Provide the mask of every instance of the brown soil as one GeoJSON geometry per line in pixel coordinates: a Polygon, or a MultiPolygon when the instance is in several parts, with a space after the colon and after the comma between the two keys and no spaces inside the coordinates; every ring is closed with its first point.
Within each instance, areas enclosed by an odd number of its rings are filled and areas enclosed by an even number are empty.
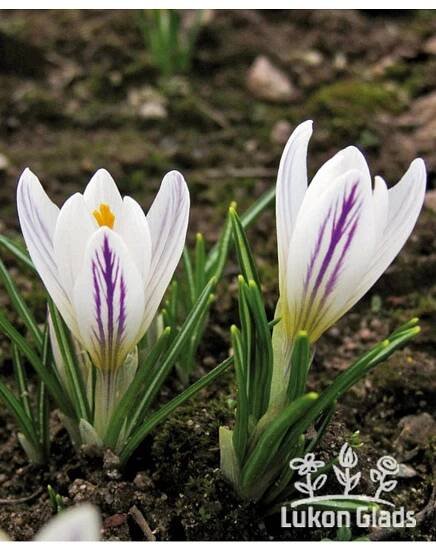
{"type": "MultiPolygon", "coordinates": [[[[310,174],[337,149],[353,142],[366,152],[372,169],[394,183],[416,155],[425,157],[431,188],[436,171],[434,94],[436,17],[433,11],[376,12],[370,11],[217,11],[201,34],[189,77],[178,77],[162,83],[143,45],[133,11],[3,11],[0,15],[0,151],[9,162],[0,171],[0,229],[12,237],[18,232],[14,198],[17,175],[28,165],[37,173],[51,196],[60,203],[72,192],[83,188],[95,168],[106,166],[124,191],[148,206],[164,172],[178,167],[189,182],[193,205],[189,235],[202,230],[211,244],[217,236],[229,201],[236,198],[242,210],[273,184],[282,146],[271,134],[279,120],[294,125],[307,117],[315,119],[315,132],[310,152],[310,174]],[[272,104],[252,97],[246,86],[246,74],[256,55],[265,54],[290,77],[296,91],[294,100],[272,104]],[[166,108],[162,119],[142,119],[130,96],[148,85],[166,108]]],[[[14,420],[2,409],[0,416],[0,527],[16,540],[29,540],[53,513],[45,486],[50,483],[70,504],[88,500],[100,506],[104,519],[104,538],[115,540],[318,540],[334,532],[281,528],[278,515],[267,516],[259,506],[241,503],[219,474],[218,427],[232,422],[228,399],[234,395],[234,374],[230,372],[184,407],[142,444],[123,473],[115,469],[110,457],[77,456],[54,412],[52,416],[53,443],[50,463],[43,467],[30,466],[16,438],[14,420]],[[140,525],[138,509],[154,535],[140,525]]],[[[427,207],[401,256],[361,303],[319,341],[309,387],[319,389],[369,345],[415,314],[422,318],[422,335],[349,392],[343,401],[319,453],[330,459],[350,433],[358,429],[365,444],[360,450],[361,463],[368,466],[388,452],[408,467],[409,477],[401,477],[394,498],[396,503],[420,514],[418,526],[413,530],[352,533],[394,540],[435,540],[434,428],[436,384],[435,337],[435,214],[427,207]]],[[[225,357],[228,351],[228,326],[237,319],[235,293],[221,289],[200,353],[197,376],[225,357]]],[[[267,211],[249,232],[262,274],[269,310],[272,315],[277,295],[273,208],[267,211]]],[[[42,318],[44,310],[39,284],[20,273],[9,257],[9,265],[19,285],[42,318]]],[[[8,343],[2,338],[0,352],[3,379],[12,383],[8,343]]],[[[230,262],[225,276],[234,291],[235,263],[230,262]]],[[[169,380],[162,401],[177,391],[177,381],[169,380]]],[[[372,483],[365,474],[363,484],[370,492],[372,483]]],[[[0,304],[8,308],[8,298],[1,293],[0,304]]]]}

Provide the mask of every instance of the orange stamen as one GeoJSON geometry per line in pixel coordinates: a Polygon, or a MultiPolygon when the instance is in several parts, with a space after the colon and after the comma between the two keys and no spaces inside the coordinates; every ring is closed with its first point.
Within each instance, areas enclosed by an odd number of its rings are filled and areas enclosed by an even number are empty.
{"type": "Polygon", "coordinates": [[[112,229],[114,225],[115,220],[115,216],[111,209],[109,205],[105,203],[101,203],[98,209],[93,211],[93,215],[100,227],[102,226],[106,226],[112,229]]]}

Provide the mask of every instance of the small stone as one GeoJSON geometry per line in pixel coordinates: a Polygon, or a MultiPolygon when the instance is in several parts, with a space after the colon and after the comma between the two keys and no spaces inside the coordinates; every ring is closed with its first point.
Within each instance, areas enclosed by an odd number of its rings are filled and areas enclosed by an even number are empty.
{"type": "Polygon", "coordinates": [[[107,448],[104,452],[103,463],[103,467],[105,470],[108,469],[115,469],[119,467],[120,463],[119,457],[114,452],[107,448]]]}
{"type": "Polygon", "coordinates": [[[248,71],[247,80],[247,86],[250,92],[256,97],[260,99],[278,103],[288,102],[296,98],[297,92],[289,77],[282,70],[278,68],[265,56],[258,56],[254,61],[248,71]]]}
{"type": "Polygon", "coordinates": [[[138,111],[139,116],[143,119],[153,120],[164,119],[167,117],[167,111],[165,107],[161,103],[149,101],[141,105],[138,111]]]}
{"type": "Polygon", "coordinates": [[[436,133],[436,92],[432,92],[419,98],[412,103],[410,110],[399,118],[399,124],[404,127],[407,133],[407,138],[405,142],[410,148],[412,154],[420,155],[424,157],[428,166],[435,166],[436,160],[436,150],[434,146],[436,133]]]}
{"type": "Polygon", "coordinates": [[[363,341],[367,341],[372,340],[374,335],[373,334],[368,328],[363,328],[359,331],[359,335],[360,337],[363,341]]]}
{"type": "Polygon", "coordinates": [[[271,131],[270,137],[272,142],[279,145],[284,145],[289,138],[292,132],[292,127],[290,123],[285,120],[278,120],[274,125],[271,131]]]}
{"type": "Polygon", "coordinates": [[[399,423],[399,427],[402,429],[398,439],[399,444],[406,447],[415,446],[421,448],[425,448],[431,438],[436,437],[436,422],[430,414],[426,413],[424,413],[417,415],[410,415],[402,418],[399,423]]]}
{"type": "Polygon", "coordinates": [[[328,333],[331,337],[336,338],[340,338],[341,334],[341,332],[337,327],[333,327],[329,329],[328,333]]]}
{"type": "Polygon", "coordinates": [[[324,59],[322,53],[317,50],[307,50],[301,55],[301,59],[308,65],[313,66],[320,66],[324,59]]]}
{"type": "Polygon", "coordinates": [[[431,55],[436,55],[436,35],[428,39],[425,43],[423,47],[423,51],[428,54],[431,55]]]}
{"type": "Polygon", "coordinates": [[[69,488],[68,492],[71,499],[75,502],[82,502],[90,500],[96,491],[96,486],[91,483],[81,479],[76,479],[69,488]]]}
{"type": "Polygon", "coordinates": [[[399,464],[399,470],[397,476],[398,477],[402,478],[406,478],[406,479],[415,477],[417,474],[416,470],[407,464],[403,463],[399,464]]]}
{"type": "Polygon", "coordinates": [[[122,525],[127,522],[127,514],[125,513],[117,513],[105,519],[103,525],[105,529],[107,529],[121,526],[122,525]]]}
{"type": "Polygon", "coordinates": [[[0,153],[0,171],[4,171],[7,170],[10,164],[9,160],[5,155],[0,153]]]}
{"type": "Polygon", "coordinates": [[[346,68],[347,64],[347,59],[345,54],[341,52],[338,52],[335,56],[333,62],[333,66],[338,70],[342,70],[346,68]]]}
{"type": "Polygon", "coordinates": [[[211,367],[215,365],[215,358],[211,356],[206,356],[203,360],[203,365],[206,367],[211,367]]]}
{"type": "Polygon", "coordinates": [[[434,212],[436,212],[436,190],[427,191],[425,195],[424,203],[425,207],[433,211],[434,212]]]}
{"type": "Polygon", "coordinates": [[[127,102],[137,115],[146,120],[152,120],[163,119],[167,117],[166,100],[157,90],[149,86],[143,86],[145,87],[130,89],[127,98],[127,102]]]}
{"type": "Polygon", "coordinates": [[[149,489],[153,487],[153,483],[149,476],[148,476],[143,472],[138,472],[133,481],[135,487],[141,490],[145,490],[149,489]]]}

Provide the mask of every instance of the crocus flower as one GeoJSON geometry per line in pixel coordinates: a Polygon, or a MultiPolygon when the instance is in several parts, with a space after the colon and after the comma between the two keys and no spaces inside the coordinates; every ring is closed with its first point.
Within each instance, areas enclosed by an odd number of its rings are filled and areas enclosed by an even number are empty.
{"type": "Polygon", "coordinates": [[[423,204],[426,181],[426,171],[423,159],[415,159],[399,182],[389,190],[382,177],[376,176],[373,188],[367,161],[356,147],[347,147],[336,154],[320,168],[308,187],[306,160],[308,143],[312,133],[312,121],[306,121],[296,128],[285,147],[278,172],[276,206],[280,295],[278,315],[283,319],[286,336],[291,341],[299,331],[306,331],[310,341],[314,342],[370,289],[395,258],[411,233],[423,204]]]}
{"type": "Polygon", "coordinates": [[[25,241],[33,262],[47,290],[72,333],[89,354],[95,366],[104,371],[116,370],[141,338],[151,323],[183,251],[189,214],[189,193],[183,176],[174,170],[164,177],[159,191],[146,217],[138,202],[129,197],[122,198],[114,181],[106,170],[101,169],[92,177],[83,194],[77,193],[70,197],[60,210],[47,196],[38,179],[30,170],[26,169],[19,180],[17,192],[18,215],[25,241]]]}
{"type": "MultiPolygon", "coordinates": [[[[86,503],[62,511],[53,517],[42,527],[33,540],[37,541],[70,542],[99,541],[102,524],[100,513],[96,507],[90,504],[86,503]]],[[[0,529],[0,541],[10,541],[8,535],[0,529]]]]}
{"type": "Polygon", "coordinates": [[[101,515],[97,508],[91,504],[85,503],[62,511],[47,522],[38,533],[34,540],[39,541],[76,542],[93,541],[100,541],[100,533],[102,526],[101,515]]]}

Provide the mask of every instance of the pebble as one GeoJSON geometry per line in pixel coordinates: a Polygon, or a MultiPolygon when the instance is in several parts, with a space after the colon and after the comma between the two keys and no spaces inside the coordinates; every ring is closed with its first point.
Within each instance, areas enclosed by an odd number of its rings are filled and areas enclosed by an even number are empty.
{"type": "Polygon", "coordinates": [[[431,190],[427,192],[425,196],[424,203],[425,207],[433,211],[434,212],[436,212],[436,190],[431,190]]]}
{"type": "Polygon", "coordinates": [[[152,480],[143,472],[138,472],[133,481],[135,487],[141,490],[145,490],[150,488],[154,485],[153,484],[152,480]]]}
{"type": "Polygon", "coordinates": [[[397,476],[398,477],[402,478],[406,478],[406,479],[415,477],[417,474],[416,470],[407,464],[403,463],[399,464],[399,470],[397,476]]]}
{"type": "Polygon", "coordinates": [[[261,55],[256,58],[248,71],[247,80],[247,87],[252,94],[259,99],[279,103],[286,103],[296,98],[297,94],[297,90],[286,73],[277,67],[265,56],[261,55]]]}
{"type": "Polygon", "coordinates": [[[119,457],[112,451],[110,449],[106,449],[104,453],[103,464],[104,469],[115,469],[119,467],[120,463],[119,457]]]}
{"type": "Polygon", "coordinates": [[[436,35],[428,39],[425,43],[423,49],[424,52],[430,55],[436,55],[436,35]]]}
{"type": "Polygon", "coordinates": [[[313,66],[318,66],[322,64],[324,60],[324,58],[321,52],[317,50],[307,50],[301,55],[301,59],[308,65],[313,66]]]}
{"type": "Polygon", "coordinates": [[[136,113],[140,117],[145,120],[155,120],[167,118],[166,99],[156,90],[149,86],[145,86],[141,88],[133,88],[128,91],[127,101],[130,106],[136,113]]]}
{"type": "Polygon", "coordinates": [[[399,427],[402,429],[398,439],[398,442],[404,446],[417,446],[421,448],[425,448],[432,437],[436,437],[436,422],[432,416],[428,413],[423,413],[416,415],[410,415],[402,418],[399,423],[399,427]]]}
{"type": "Polygon", "coordinates": [[[105,529],[117,527],[126,523],[127,518],[127,514],[125,513],[118,513],[109,517],[104,520],[104,527],[105,529]]]}
{"type": "Polygon", "coordinates": [[[270,138],[273,143],[280,145],[284,145],[289,138],[292,132],[292,126],[288,121],[284,120],[278,120],[274,125],[271,131],[270,138]]]}
{"type": "Polygon", "coordinates": [[[3,154],[0,153],[0,171],[4,171],[7,170],[10,165],[9,159],[3,154]]]}
{"type": "Polygon", "coordinates": [[[341,52],[338,52],[335,56],[333,62],[333,66],[338,70],[342,70],[346,68],[347,64],[347,59],[345,54],[341,52]]]}

